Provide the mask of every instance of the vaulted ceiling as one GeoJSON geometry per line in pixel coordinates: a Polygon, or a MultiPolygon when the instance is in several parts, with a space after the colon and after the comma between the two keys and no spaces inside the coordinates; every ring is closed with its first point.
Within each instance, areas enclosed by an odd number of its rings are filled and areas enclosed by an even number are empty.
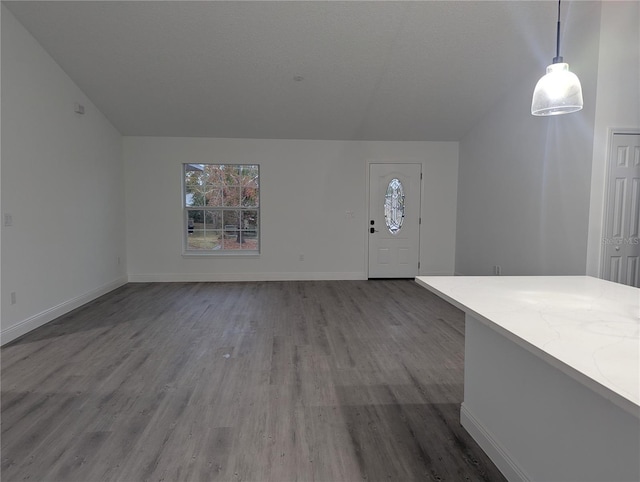
{"type": "MultiPolygon", "coordinates": [[[[311,139],[414,140],[459,140],[516,81],[534,84],[554,55],[557,3],[546,1],[510,1],[196,1],[74,1],[19,1],[3,2],[123,135],[311,139]]],[[[580,16],[593,12],[593,2],[563,2],[563,35],[580,43],[580,16]]]]}

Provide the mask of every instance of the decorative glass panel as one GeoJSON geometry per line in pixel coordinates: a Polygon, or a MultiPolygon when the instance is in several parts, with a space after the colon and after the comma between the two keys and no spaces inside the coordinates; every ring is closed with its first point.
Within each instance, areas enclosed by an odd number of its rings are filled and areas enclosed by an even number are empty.
{"type": "Polygon", "coordinates": [[[403,185],[396,177],[390,181],[386,191],[384,208],[385,222],[388,229],[391,234],[396,234],[401,230],[404,217],[404,198],[405,200],[403,185]]]}

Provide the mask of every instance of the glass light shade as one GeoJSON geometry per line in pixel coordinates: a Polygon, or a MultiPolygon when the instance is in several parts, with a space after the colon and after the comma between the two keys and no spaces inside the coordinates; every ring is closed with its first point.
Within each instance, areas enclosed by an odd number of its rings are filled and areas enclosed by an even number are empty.
{"type": "Polygon", "coordinates": [[[583,106],[583,101],[581,85],[577,76],[573,73],[569,71],[569,65],[566,63],[555,63],[548,66],[546,71],[546,75],[539,80],[535,88],[532,100],[531,113],[535,116],[545,116],[569,113],[581,110],[583,106]]]}

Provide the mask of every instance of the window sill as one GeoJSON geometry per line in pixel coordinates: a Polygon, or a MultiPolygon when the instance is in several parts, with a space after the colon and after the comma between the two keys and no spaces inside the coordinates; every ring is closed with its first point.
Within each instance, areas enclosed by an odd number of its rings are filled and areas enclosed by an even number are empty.
{"type": "Polygon", "coordinates": [[[230,257],[235,258],[255,258],[260,256],[260,251],[245,250],[247,251],[237,251],[232,251],[223,252],[207,251],[200,252],[190,251],[183,251],[182,256],[184,258],[226,258],[230,257]]]}

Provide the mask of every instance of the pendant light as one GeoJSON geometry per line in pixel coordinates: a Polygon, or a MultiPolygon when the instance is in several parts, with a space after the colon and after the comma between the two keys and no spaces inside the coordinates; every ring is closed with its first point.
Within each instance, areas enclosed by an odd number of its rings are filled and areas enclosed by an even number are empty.
{"type": "Polygon", "coordinates": [[[536,84],[532,100],[531,113],[535,116],[545,116],[565,114],[581,110],[583,106],[583,101],[581,85],[577,76],[569,70],[569,66],[560,55],[560,0],[558,0],[558,13],[556,55],[551,65],[547,66],[546,73],[536,84]]]}

